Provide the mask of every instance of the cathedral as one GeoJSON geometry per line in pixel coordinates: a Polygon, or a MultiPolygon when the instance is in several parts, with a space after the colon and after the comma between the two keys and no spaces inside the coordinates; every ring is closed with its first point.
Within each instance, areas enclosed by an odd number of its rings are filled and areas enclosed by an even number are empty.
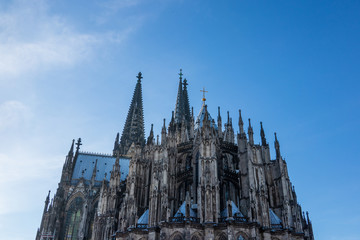
{"type": "Polygon", "coordinates": [[[208,111],[204,94],[201,108],[197,116],[190,106],[188,94],[188,84],[180,69],[178,91],[174,110],[168,123],[164,120],[160,135],[155,135],[152,124],[149,135],[145,138],[142,93],[142,73],[138,74],[135,88],[123,130],[121,134],[117,133],[112,153],[102,154],[81,151],[82,139],[73,140],[62,169],[62,175],[55,194],[51,198],[50,191],[46,198],[41,223],[36,235],[36,240],[122,240],[186,240],[272,240],[299,239],[310,240],[314,239],[312,225],[308,213],[303,212],[297,200],[297,195],[288,175],[286,160],[281,157],[279,142],[275,133],[274,145],[276,156],[271,159],[269,146],[261,121],[260,126],[261,144],[255,144],[253,127],[249,118],[246,134],[241,109],[234,123],[228,112],[224,120],[219,107],[216,119],[212,117],[208,111]]]}

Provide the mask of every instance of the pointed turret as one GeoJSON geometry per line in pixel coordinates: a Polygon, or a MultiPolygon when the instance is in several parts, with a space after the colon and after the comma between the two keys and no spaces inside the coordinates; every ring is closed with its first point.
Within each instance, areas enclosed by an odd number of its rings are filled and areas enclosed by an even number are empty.
{"type": "Polygon", "coordinates": [[[44,212],[45,213],[47,211],[50,200],[50,195],[51,191],[49,190],[48,194],[45,201],[44,212]]]}
{"type": "Polygon", "coordinates": [[[150,146],[148,145],[153,145],[154,141],[153,125],[154,124],[151,124],[151,128],[149,136],[147,140],[147,145],[150,146]]]}
{"type": "Polygon", "coordinates": [[[97,167],[98,159],[96,159],[95,164],[92,175],[91,180],[92,185],[94,186],[95,184],[96,175],[97,171],[97,167]]]}
{"type": "Polygon", "coordinates": [[[248,121],[249,120],[248,134],[249,138],[249,142],[252,146],[254,144],[253,133],[253,129],[251,125],[251,121],[249,117],[248,121]]]}
{"type": "Polygon", "coordinates": [[[68,154],[68,158],[72,158],[74,153],[74,145],[75,139],[73,139],[72,142],[71,147],[68,154]]]}
{"type": "Polygon", "coordinates": [[[262,122],[260,122],[261,128],[260,133],[262,144],[262,146],[267,146],[266,138],[265,137],[265,133],[263,127],[262,122]]]}
{"type": "Polygon", "coordinates": [[[224,141],[232,143],[234,143],[234,131],[232,125],[232,118],[230,118],[229,111],[227,111],[227,124],[226,122],[225,127],[224,135],[223,137],[224,141]]]}
{"type": "Polygon", "coordinates": [[[241,110],[239,108],[239,120],[238,125],[239,123],[239,129],[241,137],[243,134],[244,136],[245,131],[244,133],[244,126],[243,128],[244,125],[241,114],[241,110]]]}
{"type": "Polygon", "coordinates": [[[176,129],[175,123],[174,112],[173,110],[172,112],[171,121],[170,121],[168,129],[169,134],[172,133],[174,133],[176,129]]]}
{"type": "Polygon", "coordinates": [[[166,121],[164,117],[163,121],[163,125],[161,133],[161,145],[167,144],[166,143],[166,137],[167,133],[166,130],[166,124],[165,120],[166,121]]]}
{"type": "Polygon", "coordinates": [[[221,139],[222,137],[222,120],[220,112],[220,105],[218,108],[218,116],[217,120],[218,126],[218,134],[221,139]]]}
{"type": "Polygon", "coordinates": [[[113,155],[114,156],[116,156],[116,152],[119,148],[119,142],[120,136],[119,138],[119,133],[117,133],[114,144],[113,155]]]}
{"type": "Polygon", "coordinates": [[[278,141],[276,132],[274,133],[275,137],[275,144],[274,142],[276,153],[276,159],[280,159],[281,155],[280,154],[280,145],[278,141]]]}
{"type": "Polygon", "coordinates": [[[117,154],[115,163],[111,172],[109,184],[110,188],[112,188],[114,190],[118,188],[120,184],[121,175],[120,166],[119,161],[120,163],[120,156],[121,155],[117,154]]]}
{"type": "Polygon", "coordinates": [[[73,163],[74,151],[74,144],[75,140],[73,139],[70,149],[67,156],[66,157],[65,162],[63,166],[62,174],[61,179],[62,182],[65,181],[69,180],[69,178],[71,175],[73,163]]]}
{"type": "Polygon", "coordinates": [[[143,109],[142,94],[141,80],[143,77],[140,71],[137,77],[138,78],[131,103],[126,120],[120,141],[119,150],[120,154],[126,154],[130,147],[132,143],[139,144],[143,146],[145,144],[144,123],[143,109]]]}

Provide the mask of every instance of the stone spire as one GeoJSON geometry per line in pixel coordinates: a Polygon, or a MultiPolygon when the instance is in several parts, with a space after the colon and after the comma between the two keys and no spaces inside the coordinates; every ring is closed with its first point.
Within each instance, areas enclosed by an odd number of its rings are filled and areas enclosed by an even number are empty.
{"type": "Polygon", "coordinates": [[[176,102],[175,111],[175,123],[180,124],[182,120],[183,117],[185,117],[184,114],[184,102],[183,98],[184,98],[183,94],[184,94],[183,90],[182,75],[183,77],[182,70],[183,69],[180,69],[179,78],[179,82],[177,98],[176,102]]]}
{"type": "Polygon", "coordinates": [[[73,138],[71,147],[68,154],[69,159],[70,158],[72,158],[74,153],[74,146],[75,138],[74,140],[73,138]]]}
{"type": "Polygon", "coordinates": [[[263,127],[262,122],[260,122],[261,128],[260,133],[262,144],[262,146],[267,146],[266,138],[265,137],[265,133],[263,127]]]}
{"type": "Polygon", "coordinates": [[[222,135],[222,120],[220,112],[220,106],[218,106],[218,115],[217,119],[218,127],[218,134],[220,138],[224,137],[222,135]]]}
{"type": "Polygon", "coordinates": [[[96,159],[95,165],[93,169],[92,177],[91,178],[91,182],[93,186],[95,185],[95,181],[97,173],[97,167],[98,159],[96,159]]]}
{"type": "Polygon", "coordinates": [[[240,135],[244,135],[245,131],[244,133],[244,126],[243,128],[244,125],[241,114],[241,110],[239,108],[239,123],[238,121],[239,127],[240,135]]]}
{"type": "Polygon", "coordinates": [[[187,80],[185,77],[183,84],[184,85],[183,90],[183,96],[184,110],[184,114],[186,122],[189,123],[191,118],[190,111],[189,101],[187,88],[188,82],[187,84],[187,80]]]}
{"type": "Polygon", "coordinates": [[[120,136],[119,138],[119,133],[117,133],[116,138],[114,143],[113,156],[116,156],[116,151],[120,150],[119,149],[119,142],[120,136]]]}
{"type": "Polygon", "coordinates": [[[227,124],[226,122],[225,127],[224,135],[223,137],[224,141],[232,143],[234,143],[234,131],[232,125],[232,118],[230,118],[229,111],[227,111],[227,124]]]}
{"type": "Polygon", "coordinates": [[[149,136],[147,140],[147,145],[153,145],[154,141],[153,125],[154,124],[151,124],[151,128],[149,136]]]}
{"type": "Polygon", "coordinates": [[[166,134],[167,136],[166,128],[166,124],[165,120],[166,121],[164,117],[163,121],[163,125],[161,133],[161,145],[164,145],[166,142],[166,134]]]}
{"type": "Polygon", "coordinates": [[[126,120],[120,141],[119,150],[120,154],[126,154],[130,147],[132,143],[139,144],[143,146],[145,144],[144,123],[143,109],[142,94],[141,80],[143,77],[140,71],[137,77],[138,78],[131,103],[126,120]]]}
{"type": "Polygon", "coordinates": [[[248,134],[249,138],[249,142],[252,146],[254,144],[253,131],[253,129],[251,125],[251,121],[249,117],[248,121],[249,120],[248,134]]]}
{"type": "Polygon", "coordinates": [[[281,155],[280,154],[280,145],[278,141],[276,132],[274,133],[275,137],[275,144],[274,142],[276,153],[276,159],[280,159],[281,155]]]}
{"type": "Polygon", "coordinates": [[[45,201],[44,212],[45,213],[47,211],[50,200],[50,195],[51,191],[49,190],[48,194],[45,201]]]}

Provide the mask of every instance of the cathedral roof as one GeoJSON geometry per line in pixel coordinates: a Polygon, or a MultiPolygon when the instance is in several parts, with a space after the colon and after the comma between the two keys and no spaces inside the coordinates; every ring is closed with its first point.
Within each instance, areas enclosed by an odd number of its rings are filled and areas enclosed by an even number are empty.
{"type": "MultiPolygon", "coordinates": [[[[181,217],[186,215],[186,201],[184,201],[174,216],[175,217],[181,217]]],[[[191,208],[190,209],[190,217],[197,217],[197,215],[195,211],[191,208]]]]}
{"type": "Polygon", "coordinates": [[[282,221],[281,220],[274,212],[271,208],[269,208],[269,212],[271,225],[281,225],[282,221]]]}
{"type": "MultiPolygon", "coordinates": [[[[203,125],[203,121],[205,116],[206,110],[207,112],[205,105],[205,103],[203,103],[200,111],[196,119],[195,124],[195,130],[199,128],[200,126],[200,129],[203,125]]],[[[217,131],[217,126],[213,120],[213,119],[208,112],[208,118],[210,122],[210,126],[215,128],[217,131]]]]}
{"type": "Polygon", "coordinates": [[[141,224],[148,224],[149,212],[149,210],[147,209],[138,220],[138,222],[136,223],[141,224]]]}
{"type": "MultiPolygon", "coordinates": [[[[95,180],[101,182],[104,178],[106,172],[106,180],[110,181],[111,172],[115,163],[116,158],[110,155],[87,153],[80,152],[77,157],[72,177],[72,182],[75,183],[79,179],[83,177],[86,180],[91,180],[94,169],[96,164],[96,175],[95,180]]],[[[119,162],[121,174],[121,180],[125,180],[128,174],[129,170],[129,158],[119,158],[119,162]]]]}
{"type": "MultiPolygon", "coordinates": [[[[231,202],[232,212],[232,216],[235,216],[236,215],[240,217],[244,217],[242,213],[240,211],[236,205],[232,200],[231,202]]],[[[228,217],[228,210],[227,205],[224,210],[221,211],[220,216],[223,217],[228,217]]]]}

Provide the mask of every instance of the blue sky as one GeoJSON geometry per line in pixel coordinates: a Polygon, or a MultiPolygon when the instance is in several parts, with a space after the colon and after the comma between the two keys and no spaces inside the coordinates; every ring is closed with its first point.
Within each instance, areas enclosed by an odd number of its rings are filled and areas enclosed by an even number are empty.
{"type": "Polygon", "coordinates": [[[153,122],[155,132],[160,133],[163,117],[168,122],[175,105],[178,82],[178,72],[181,67],[189,83],[190,102],[196,114],[201,108],[201,90],[204,86],[208,91],[207,102],[210,113],[215,117],[219,105],[224,119],[228,110],[237,124],[238,109],[242,109],[243,118],[251,118],[255,133],[255,142],[260,142],[259,122],[263,121],[267,140],[273,148],[273,132],[277,132],[282,154],[288,163],[289,174],[303,209],[310,212],[316,239],[334,239],[351,240],[360,239],[360,155],[359,151],[360,119],[360,1],[241,1],[153,0],[87,0],[77,1],[51,0],[1,0],[0,6],[0,161],[2,172],[0,176],[0,239],[33,239],[40,222],[44,201],[48,190],[56,190],[65,156],[73,138],[83,138],[83,151],[111,153],[116,132],[122,130],[138,72],[143,71],[143,90],[146,136],[153,122]]]}

